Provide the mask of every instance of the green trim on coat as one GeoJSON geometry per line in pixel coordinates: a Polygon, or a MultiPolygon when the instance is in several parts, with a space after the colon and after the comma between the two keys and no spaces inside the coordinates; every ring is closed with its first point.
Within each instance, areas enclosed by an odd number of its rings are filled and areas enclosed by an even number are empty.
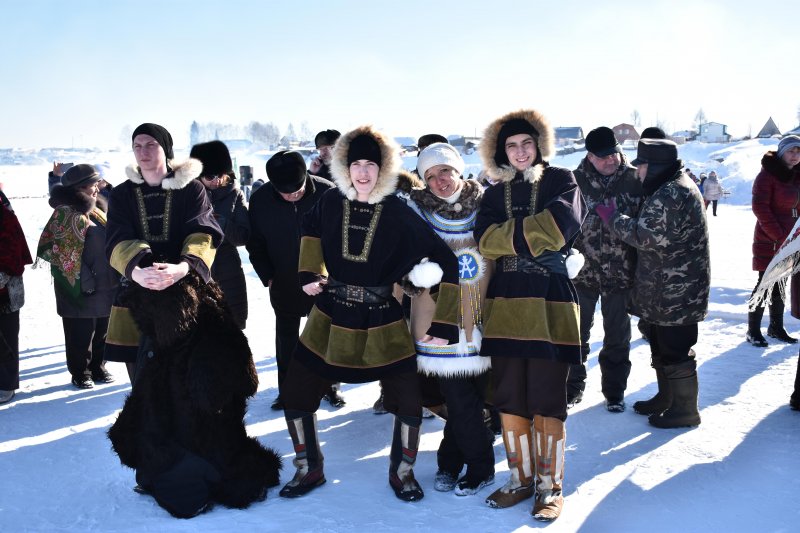
{"type": "Polygon", "coordinates": [[[126,269],[131,260],[138,255],[141,251],[150,249],[149,245],[146,241],[140,240],[126,240],[118,243],[114,248],[111,255],[110,262],[111,266],[121,274],[126,276],[126,269]]]}
{"type": "Polygon", "coordinates": [[[542,298],[503,298],[491,299],[487,298],[485,302],[485,316],[489,318],[484,324],[483,338],[501,338],[544,341],[561,345],[580,345],[579,306],[572,302],[557,302],[547,301],[542,298]]]}
{"type": "Polygon", "coordinates": [[[496,259],[502,256],[511,255],[517,255],[513,243],[514,232],[515,228],[515,219],[512,218],[500,224],[493,224],[482,236],[479,243],[479,252],[484,258],[491,259],[496,259]]]}
{"type": "Polygon", "coordinates": [[[310,313],[302,334],[300,340],[305,347],[323,359],[328,365],[351,368],[374,368],[388,365],[415,355],[415,347],[404,319],[378,327],[365,330],[344,328],[331,325],[331,318],[314,306],[310,313]]]}
{"type": "Polygon", "coordinates": [[[121,346],[139,346],[139,341],[140,333],[133,319],[130,309],[116,306],[112,306],[109,321],[106,343],[121,346]]]}
{"type": "Polygon", "coordinates": [[[210,270],[216,255],[216,249],[213,245],[212,236],[206,233],[192,233],[186,237],[183,243],[182,251],[182,255],[189,255],[201,259],[208,269],[210,270]]]}
{"type": "Polygon", "coordinates": [[[535,257],[548,250],[559,250],[565,246],[566,242],[549,209],[533,215],[523,218],[523,233],[531,255],[535,257]]]}
{"type": "Polygon", "coordinates": [[[452,325],[459,326],[459,315],[461,308],[461,298],[459,285],[441,282],[439,286],[439,290],[436,294],[435,302],[436,306],[432,321],[452,325]]]}
{"type": "Polygon", "coordinates": [[[317,237],[302,236],[300,245],[299,264],[298,269],[302,272],[309,272],[323,276],[327,276],[327,271],[324,260],[321,243],[321,239],[317,237]]]}

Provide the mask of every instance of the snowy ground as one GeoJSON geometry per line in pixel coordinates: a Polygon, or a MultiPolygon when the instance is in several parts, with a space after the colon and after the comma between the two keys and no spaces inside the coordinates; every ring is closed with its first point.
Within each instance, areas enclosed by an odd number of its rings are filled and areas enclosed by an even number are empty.
{"type": "MultiPolygon", "coordinates": [[[[427,494],[419,503],[400,503],[387,485],[391,416],[375,416],[370,408],[378,393],[377,384],[343,386],[347,406],[339,411],[324,407],[318,413],[328,484],[300,500],[282,500],[273,488],[267,500],[243,511],[219,508],[189,521],[173,519],[149,498],[133,492],[133,472],[121,466],[104,435],[130,389],[121,364],[108,364],[119,381],[80,392],[69,385],[60,319],[56,315],[48,267],[26,271],[27,304],[21,312],[21,387],[14,402],[0,407],[0,528],[5,531],[196,531],[389,531],[414,530],[499,532],[547,527],[551,531],[797,531],[800,515],[797,503],[797,477],[800,472],[800,414],[787,408],[797,362],[798,346],[775,344],[763,350],[745,344],[746,300],[756,279],[750,268],[750,245],[754,220],[747,204],[750,183],[757,172],[764,141],[749,141],[740,145],[689,145],[681,153],[696,174],[715,168],[735,194],[709,221],[712,259],[712,287],[709,317],[700,326],[700,341],[695,347],[698,356],[702,425],[692,430],[656,430],[632,410],[612,415],[603,408],[596,354],[603,334],[599,314],[592,335],[588,391],[584,401],[571,411],[567,424],[566,501],[563,516],[549,527],[532,521],[529,501],[507,510],[489,510],[482,501],[497,485],[469,498],[434,492],[435,453],[444,423],[437,419],[425,419],[416,474],[427,494]]],[[[262,382],[246,419],[250,433],[285,456],[284,482],[291,477],[291,443],[281,414],[270,410],[277,384],[273,345],[273,317],[266,292],[247,264],[250,313],[247,332],[262,382]]],[[[0,166],[0,180],[21,220],[32,249],[50,212],[43,194],[47,164],[0,166]]],[[[631,354],[633,366],[627,393],[628,406],[655,393],[654,373],[649,366],[649,350],[635,328],[631,354]]],[[[500,438],[495,445],[498,484],[505,482],[507,468],[500,438]]],[[[554,164],[575,168],[581,153],[554,160],[554,164]]],[[[799,333],[800,323],[786,315],[789,332],[799,333]]],[[[108,154],[94,154],[90,162],[107,161],[108,154]]]]}

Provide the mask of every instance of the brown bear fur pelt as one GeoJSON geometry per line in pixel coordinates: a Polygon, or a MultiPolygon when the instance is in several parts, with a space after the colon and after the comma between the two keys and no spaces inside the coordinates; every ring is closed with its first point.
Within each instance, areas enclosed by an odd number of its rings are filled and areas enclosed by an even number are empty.
{"type": "Polygon", "coordinates": [[[134,283],[124,297],[140,330],[153,341],[153,355],[141,368],[134,387],[117,419],[108,432],[113,448],[123,464],[135,469],[138,483],[173,515],[186,518],[206,509],[212,501],[241,509],[265,497],[267,488],[278,484],[281,459],[273,450],[264,447],[255,439],[247,436],[244,423],[247,399],[257,392],[258,379],[247,339],[234,322],[223,302],[221,291],[213,283],[207,284],[192,272],[179,282],[164,291],[150,291],[134,283]],[[191,495],[181,501],[181,492],[191,495]]]}

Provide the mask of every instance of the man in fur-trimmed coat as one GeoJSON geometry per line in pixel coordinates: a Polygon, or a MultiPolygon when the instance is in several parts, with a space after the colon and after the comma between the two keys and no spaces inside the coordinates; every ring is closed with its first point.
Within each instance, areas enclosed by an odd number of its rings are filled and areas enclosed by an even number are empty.
{"type": "Polygon", "coordinates": [[[138,328],[152,339],[156,354],[144,367],[118,418],[108,432],[113,448],[123,464],[136,470],[137,491],[151,494],[160,505],[176,517],[189,518],[207,510],[213,502],[242,509],[266,497],[267,488],[278,484],[281,461],[277,454],[246,434],[244,420],[247,398],[257,392],[258,379],[247,340],[235,323],[216,284],[204,282],[198,274],[192,272],[174,285],[162,291],[155,291],[134,285],[126,297],[138,328]]]}

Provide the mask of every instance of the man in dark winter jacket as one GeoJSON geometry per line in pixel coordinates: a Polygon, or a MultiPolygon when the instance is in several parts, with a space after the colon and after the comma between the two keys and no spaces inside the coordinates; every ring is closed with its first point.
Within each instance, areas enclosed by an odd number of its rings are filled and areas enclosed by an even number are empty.
{"type": "Polygon", "coordinates": [[[600,299],[604,333],[603,344],[598,357],[601,374],[601,386],[609,412],[623,412],[625,408],[624,395],[631,366],[629,355],[631,332],[630,316],[627,311],[627,301],[633,282],[636,259],[636,249],[615,236],[594,211],[594,206],[607,203],[610,199],[614,200],[620,213],[633,217],[637,216],[642,202],[642,188],[634,167],[629,165],[612,130],[607,127],[597,127],[586,136],[587,155],[574,172],[575,178],[587,204],[589,211],[574,246],[584,254],[585,265],[573,282],[579,295],[582,363],[571,365],[567,386],[568,402],[573,405],[581,401],[585,387],[586,373],[585,363],[590,350],[589,338],[597,304],[600,299]]]}
{"type": "MultiPolygon", "coordinates": [[[[300,246],[300,228],[303,217],[310,210],[325,191],[333,187],[333,182],[308,174],[304,160],[298,152],[283,151],[274,155],[265,165],[269,181],[252,194],[249,211],[251,230],[250,239],[246,246],[253,266],[264,286],[269,287],[270,301],[276,315],[276,357],[278,369],[279,395],[272,405],[272,409],[283,409],[280,390],[299,336],[300,321],[311,309],[314,299],[303,292],[299,284],[298,265],[300,246]]],[[[342,399],[333,390],[334,399],[342,399]]]]}
{"type": "Polygon", "coordinates": [[[654,398],[634,404],[636,412],[649,415],[649,423],[660,428],[668,428],[700,425],[700,417],[697,406],[698,384],[693,346],[697,342],[698,324],[706,316],[710,286],[710,265],[707,224],[703,200],[697,188],[683,171],[674,141],[642,138],[639,142],[637,157],[634,161],[646,198],[637,217],[629,217],[616,208],[615,204],[595,206],[595,210],[616,236],[637,249],[638,255],[631,305],[632,313],[646,319],[651,325],[651,356],[658,379],[659,392],[654,398]]]}
{"type": "Polygon", "coordinates": [[[315,136],[315,146],[319,153],[317,157],[311,160],[309,170],[310,174],[331,180],[330,166],[333,150],[333,146],[340,136],[340,131],[330,129],[321,131],[315,136]]]}

